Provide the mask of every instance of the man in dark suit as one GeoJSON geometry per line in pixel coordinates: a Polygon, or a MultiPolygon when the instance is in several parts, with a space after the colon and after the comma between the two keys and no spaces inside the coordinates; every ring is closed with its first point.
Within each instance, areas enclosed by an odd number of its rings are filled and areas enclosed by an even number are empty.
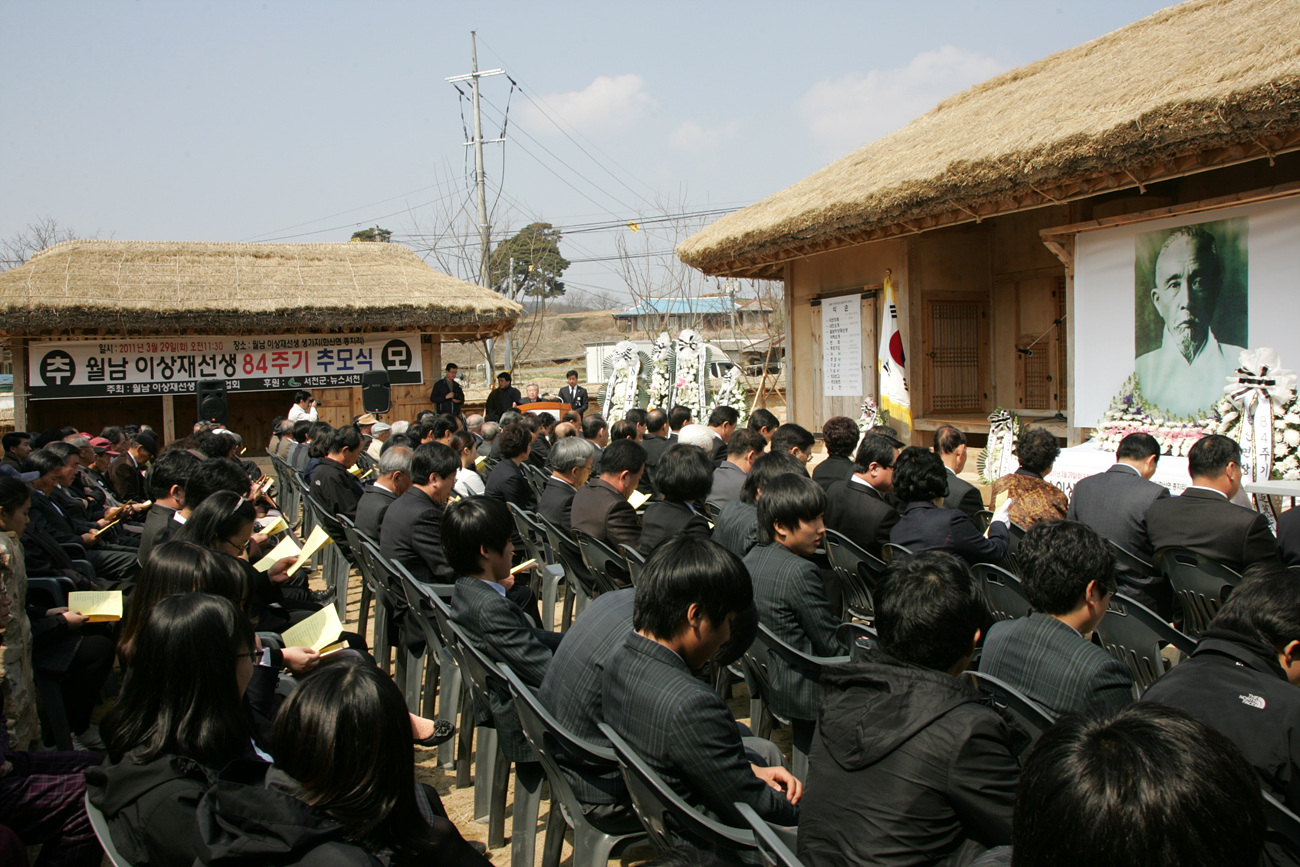
{"type": "Polygon", "coordinates": [[[1034,611],[1027,617],[995,623],[987,636],[979,665],[979,670],[1007,682],[1057,717],[1097,707],[1115,708],[1133,701],[1133,679],[1126,665],[1085,638],[1104,617],[1115,589],[1114,554],[1104,538],[1084,524],[1068,520],[1036,523],[1027,533],[1017,550],[1023,585],[1034,611]]]}
{"type": "Polygon", "coordinates": [[[604,668],[601,692],[601,712],[607,725],[621,737],[683,797],[734,826],[742,820],[733,804],[745,802],[766,820],[788,825],[795,821],[803,786],[782,765],[759,766],[746,748],[727,705],[712,688],[690,673],[712,659],[729,637],[732,619],[751,604],[752,588],[748,574],[736,559],[711,541],[681,538],[667,541],[650,560],[637,587],[632,633],[604,668]]]}
{"type": "Polygon", "coordinates": [[[739,413],[735,408],[727,406],[716,406],[710,413],[707,425],[713,432],[714,440],[714,446],[712,456],[715,467],[720,466],[726,458],[728,444],[739,420],[739,413]]]}
{"type": "Polygon", "coordinates": [[[964,470],[967,458],[967,449],[966,438],[963,432],[951,425],[941,425],[934,433],[934,449],[948,470],[949,493],[944,502],[944,508],[953,508],[961,510],[973,519],[984,507],[979,490],[968,482],[960,478],[959,474],[964,470]]]}
{"type": "Polygon", "coordinates": [[[754,462],[764,451],[766,443],[761,434],[747,429],[738,429],[732,433],[730,441],[727,446],[727,459],[714,470],[711,490],[707,499],[708,504],[718,509],[739,498],[746,478],[754,462]]]}
{"type": "Polygon", "coordinates": [[[434,411],[441,415],[460,416],[464,402],[464,394],[462,386],[456,381],[458,366],[454,363],[448,363],[445,368],[445,376],[432,387],[430,398],[434,411]]]}
{"type": "MultiPolygon", "coordinates": [[[[840,622],[828,600],[820,570],[811,559],[824,534],[825,491],[811,478],[787,473],[769,481],[756,504],[761,541],[743,559],[752,579],[760,620],[779,638],[797,649],[815,656],[834,656],[841,652],[835,633],[840,622]]],[[[768,699],[775,714],[809,723],[816,720],[819,703],[817,683],[789,667],[781,658],[770,654],[767,667],[772,691],[768,699]]],[[[808,740],[799,746],[806,752],[811,747],[812,725],[796,726],[795,734],[808,740]]]]}
{"type": "Polygon", "coordinates": [[[1279,563],[1276,540],[1263,514],[1230,502],[1242,488],[1241,447],[1227,436],[1211,435],[1198,440],[1188,452],[1189,473],[1193,484],[1178,497],[1156,499],[1149,507],[1146,516],[1147,534],[1155,551],[1171,546],[1185,547],[1210,558],[1239,573],[1254,563],[1279,563]]]}
{"type": "Polygon", "coordinates": [[[663,453],[672,443],[668,436],[668,415],[661,409],[655,409],[646,414],[646,432],[641,442],[646,451],[647,456],[646,465],[646,475],[653,480],[655,470],[663,453]]]}
{"type": "Polygon", "coordinates": [[[590,404],[588,392],[586,388],[578,384],[578,375],[576,370],[571,370],[566,373],[567,385],[559,390],[559,400],[567,404],[581,416],[586,412],[590,404]]]}
{"type": "Polygon", "coordinates": [[[486,482],[486,495],[506,504],[513,504],[522,509],[532,510],[534,506],[533,495],[521,465],[529,458],[533,435],[523,421],[505,425],[498,438],[502,458],[493,468],[486,482]]]}
{"type": "Polygon", "coordinates": [[[538,513],[558,527],[567,529],[571,527],[571,507],[576,491],[584,485],[591,473],[594,457],[594,446],[579,437],[567,437],[558,441],[551,451],[552,474],[548,479],[538,506],[538,513]]]}
{"type": "MultiPolygon", "coordinates": [[[[1154,437],[1145,433],[1132,433],[1121,441],[1116,453],[1117,463],[1105,472],[1080,480],[1073,489],[1066,518],[1083,522],[1121,548],[1149,563],[1155,558],[1146,528],[1146,512],[1154,501],[1170,497],[1167,489],[1151,481],[1159,459],[1160,447],[1154,437]]],[[[1172,617],[1172,592],[1163,577],[1142,574],[1123,563],[1118,563],[1117,574],[1124,593],[1167,618],[1172,617]]]]}
{"type": "Polygon", "coordinates": [[[327,454],[317,466],[312,478],[311,493],[323,508],[323,526],[349,562],[355,563],[356,555],[352,552],[336,516],[345,516],[355,522],[357,507],[363,493],[363,485],[349,470],[356,463],[364,447],[360,431],[355,425],[343,425],[332,432],[327,454]]]}
{"type": "Polygon", "coordinates": [[[76,544],[82,546],[98,577],[112,581],[128,581],[134,579],[139,570],[135,549],[113,549],[100,541],[100,537],[95,534],[96,525],[78,524],[50,498],[56,487],[69,478],[76,470],[65,459],[53,451],[42,448],[31,452],[23,463],[23,472],[36,472],[40,475],[29,483],[32,490],[30,513],[30,520],[58,544],[76,544]]]}
{"type": "Polygon", "coordinates": [[[883,545],[889,541],[890,531],[900,518],[898,504],[893,495],[893,467],[902,446],[897,441],[878,434],[865,435],[855,458],[856,472],[850,480],[833,482],[827,490],[825,526],[842,534],[875,556],[880,556],[883,545]]]}
{"type": "Polygon", "coordinates": [[[668,416],[669,426],[668,439],[672,442],[676,442],[678,438],[679,433],[683,426],[692,423],[693,419],[691,410],[685,406],[679,405],[674,405],[669,412],[668,416]]]}
{"type": "Polygon", "coordinates": [[[135,501],[139,502],[147,499],[147,490],[144,479],[145,466],[157,453],[158,449],[155,438],[150,433],[140,433],[123,453],[110,466],[108,474],[109,481],[119,502],[135,501]]]}
{"type": "Polygon", "coordinates": [[[627,498],[636,488],[644,471],[645,449],[630,438],[612,443],[603,453],[601,474],[576,492],[571,505],[571,526],[616,548],[620,543],[639,549],[641,530],[637,516],[627,498]]]}
{"type": "MultiPolygon", "coordinates": [[[[449,505],[443,513],[445,557],[457,579],[450,607],[452,620],[463,629],[466,638],[493,661],[508,665],[523,682],[535,690],[540,686],[562,634],[538,629],[506,593],[515,581],[510,572],[513,553],[510,537],[514,526],[506,505],[487,497],[469,497],[449,505]]],[[[537,761],[526,740],[512,701],[493,693],[486,708],[476,708],[477,722],[491,722],[497,730],[505,757],[512,762],[537,761]]]]}
{"type": "Polygon", "coordinates": [[[150,477],[151,492],[153,503],[147,514],[143,527],[137,556],[141,565],[145,562],[152,547],[168,534],[168,525],[173,522],[173,515],[185,506],[186,489],[190,478],[201,462],[194,454],[182,449],[173,449],[160,456],[154,465],[150,477]]]}
{"type": "Polygon", "coordinates": [[[385,557],[405,566],[416,579],[428,583],[448,584],[456,581],[456,576],[443,556],[440,522],[442,508],[449,500],[461,462],[451,447],[436,443],[428,443],[415,448],[411,465],[411,487],[387,508],[381,528],[380,540],[381,552],[385,557]]]}
{"type": "Polygon", "coordinates": [[[826,490],[836,481],[846,481],[852,477],[857,470],[853,458],[853,452],[860,438],[860,432],[855,421],[845,416],[837,416],[824,421],[822,428],[824,445],[828,456],[813,469],[812,478],[826,490]]]}
{"type": "Polygon", "coordinates": [[[382,537],[382,524],[388,508],[410,488],[413,451],[405,446],[393,446],[383,453],[377,465],[377,476],[374,482],[366,486],[357,507],[354,522],[358,531],[378,544],[382,537]]]}

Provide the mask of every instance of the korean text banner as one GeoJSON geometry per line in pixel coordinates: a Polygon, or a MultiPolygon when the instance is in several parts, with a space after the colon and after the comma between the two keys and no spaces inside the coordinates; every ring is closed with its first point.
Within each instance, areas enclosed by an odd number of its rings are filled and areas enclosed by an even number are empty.
{"type": "Polygon", "coordinates": [[[193,336],[69,342],[30,342],[28,380],[31,399],[134,396],[194,393],[197,380],[221,379],[229,391],[251,391],[358,386],[363,373],[387,370],[391,384],[422,384],[423,376],[419,334],[220,336],[193,336]]]}

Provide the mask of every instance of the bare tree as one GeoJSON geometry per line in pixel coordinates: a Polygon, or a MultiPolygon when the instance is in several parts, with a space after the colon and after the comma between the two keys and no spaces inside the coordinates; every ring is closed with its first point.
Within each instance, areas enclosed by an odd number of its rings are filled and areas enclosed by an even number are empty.
{"type": "MultiPolygon", "coordinates": [[[[706,221],[701,218],[684,218],[664,219],[655,215],[681,213],[689,210],[684,201],[673,204],[657,201],[654,211],[639,215],[632,221],[638,231],[617,235],[618,270],[636,306],[642,307],[649,315],[642,317],[642,331],[647,339],[654,340],[666,327],[668,317],[649,313],[657,302],[680,300],[684,310],[689,301],[706,294],[715,287],[710,278],[681,262],[674,251],[679,243],[702,228],[706,221]]],[[[699,328],[702,323],[696,314],[684,320],[683,327],[699,328]]]]}
{"type": "Polygon", "coordinates": [[[23,265],[36,253],[58,243],[78,238],[74,230],[60,226],[56,218],[47,215],[38,218],[25,228],[6,239],[0,240],[0,270],[6,270],[23,265]]]}

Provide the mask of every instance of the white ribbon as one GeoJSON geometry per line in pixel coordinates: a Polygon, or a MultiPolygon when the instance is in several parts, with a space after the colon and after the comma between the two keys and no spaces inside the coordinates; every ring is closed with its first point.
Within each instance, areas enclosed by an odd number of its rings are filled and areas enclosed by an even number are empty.
{"type": "MultiPolygon", "coordinates": [[[[1243,477],[1254,483],[1269,481],[1272,473],[1274,437],[1274,404],[1285,406],[1292,399],[1297,378],[1294,372],[1280,367],[1280,359],[1271,348],[1241,351],[1237,373],[1229,378],[1225,390],[1228,400],[1242,412],[1239,442],[1242,450],[1241,467],[1243,477]]],[[[1274,526],[1277,516],[1270,497],[1250,494],[1256,508],[1264,514],[1274,526]]]]}
{"type": "Polygon", "coordinates": [[[1017,469],[1017,461],[1013,454],[1015,438],[1012,422],[1013,416],[1008,411],[997,411],[989,416],[990,427],[986,448],[993,453],[993,461],[986,461],[985,467],[992,481],[1012,473],[1017,469]]]}

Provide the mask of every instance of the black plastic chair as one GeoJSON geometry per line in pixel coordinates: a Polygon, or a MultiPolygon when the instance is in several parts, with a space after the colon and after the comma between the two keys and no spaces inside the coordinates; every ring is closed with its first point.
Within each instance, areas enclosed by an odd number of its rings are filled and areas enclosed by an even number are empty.
{"type": "Polygon", "coordinates": [[[114,867],[133,867],[132,863],[125,859],[117,849],[112,839],[110,831],[105,818],[101,811],[90,801],[89,792],[84,797],[84,806],[93,831],[100,844],[109,863],[114,867]]]}
{"type": "Polygon", "coordinates": [[[559,586],[566,576],[564,567],[558,564],[549,544],[546,529],[539,524],[534,514],[520,508],[511,502],[509,507],[514,518],[517,530],[522,539],[527,557],[536,561],[536,565],[529,573],[533,590],[540,603],[543,622],[548,630],[553,628],[555,608],[559,586]]]}
{"type": "Polygon", "coordinates": [[[640,575],[646,563],[646,558],[637,549],[625,544],[621,544],[617,547],[624,559],[624,563],[628,573],[632,585],[635,586],[640,575]]]}
{"type": "Polygon", "coordinates": [[[914,552],[905,546],[890,542],[892,543],[885,543],[882,548],[882,558],[885,563],[889,563],[896,557],[902,557],[909,556],[914,552]]]}
{"type": "Polygon", "coordinates": [[[560,724],[541,704],[531,690],[505,664],[498,667],[508,682],[525,736],[539,758],[551,788],[551,813],[548,819],[542,867],[559,867],[565,825],[573,830],[572,867],[604,867],[616,851],[645,838],[645,833],[613,834],[601,830],[586,819],[581,805],[560,765],[612,770],[618,769],[618,760],[612,749],[594,744],[579,737],[560,724]]]}
{"type": "Polygon", "coordinates": [[[1294,859],[1300,862],[1300,818],[1267,790],[1260,790],[1264,800],[1264,812],[1267,826],[1266,841],[1283,849],[1294,859]]]}
{"type": "Polygon", "coordinates": [[[841,588],[844,606],[843,615],[845,619],[874,620],[874,588],[878,577],[886,566],[885,562],[866,551],[841,533],[827,528],[824,537],[823,545],[841,588]]]}
{"type": "MultiPolygon", "coordinates": [[[[774,654],[788,667],[806,679],[819,683],[823,670],[828,666],[849,662],[849,656],[819,657],[801,651],[779,638],[766,625],[759,623],[756,641],[766,648],[769,661],[774,654]]],[[[789,721],[792,731],[792,772],[801,779],[807,776],[808,757],[816,727],[816,720],[807,720],[790,717],[789,721]]],[[[770,703],[773,696],[769,679],[766,703],[770,703]]]]}
{"type": "Polygon", "coordinates": [[[1096,627],[1096,633],[1102,645],[1109,653],[1128,667],[1134,679],[1135,699],[1139,696],[1167,670],[1160,652],[1162,644],[1171,644],[1184,653],[1191,654],[1195,648],[1195,641],[1162,620],[1159,615],[1134,600],[1117,593],[1111,598],[1108,611],[1096,627]]]}
{"type": "Polygon", "coordinates": [[[571,532],[581,553],[583,561],[592,577],[599,592],[609,592],[618,590],[630,585],[630,579],[623,557],[606,543],[576,529],[571,532]]]}
{"type": "Polygon", "coordinates": [[[870,646],[878,640],[877,630],[871,626],[857,621],[845,621],[837,628],[836,635],[837,639],[841,645],[849,650],[851,655],[854,648],[870,646]]]}
{"type": "Polygon", "coordinates": [[[577,543],[566,529],[562,529],[542,516],[537,514],[536,520],[546,533],[549,546],[565,572],[565,592],[561,618],[563,630],[567,630],[572,621],[600,592],[586,567],[577,543]]]}
{"type": "Polygon", "coordinates": [[[995,513],[986,509],[978,510],[972,518],[972,522],[980,534],[986,533],[995,513]]]}
{"type": "Polygon", "coordinates": [[[520,465],[523,467],[525,478],[534,496],[534,503],[540,502],[546,487],[548,477],[546,473],[532,464],[526,463],[520,465]]]}
{"type": "Polygon", "coordinates": [[[636,812],[654,847],[663,854],[678,848],[677,836],[705,849],[735,850],[753,850],[757,848],[752,830],[727,825],[706,815],[688,803],[677,793],[607,724],[601,722],[598,727],[610,742],[617,757],[636,812]]]}
{"type": "Polygon", "coordinates": [[[1199,638],[1232,590],[1240,581],[1240,575],[1219,563],[1192,550],[1181,547],[1168,547],[1156,552],[1155,565],[1169,582],[1182,608],[1184,619],[1182,625],[1185,632],[1194,638],[1199,638]]]}
{"type": "Polygon", "coordinates": [[[750,696],[750,706],[749,715],[751,728],[757,737],[768,738],[775,727],[789,727],[791,721],[787,718],[776,715],[771,709],[770,699],[771,689],[768,673],[768,649],[762,642],[755,641],[745,650],[740,660],[741,672],[750,696]]]}
{"type": "Polygon", "coordinates": [[[1143,577],[1150,577],[1158,575],[1159,571],[1154,564],[1146,561],[1109,539],[1108,543],[1115,554],[1117,567],[1123,566],[1136,575],[1143,577]]]}
{"type": "MultiPolygon", "coordinates": [[[[765,867],[804,867],[792,849],[772,825],[761,818],[748,803],[735,802],[734,806],[754,833],[756,844],[765,867]]],[[[798,829],[789,829],[792,834],[798,829]]]]}
{"type": "Polygon", "coordinates": [[[1031,612],[1031,607],[1019,578],[1009,571],[996,565],[984,563],[975,565],[971,572],[982,585],[991,613],[997,621],[1008,620],[1026,616],[1031,612]]]}
{"type": "Polygon", "coordinates": [[[968,684],[993,704],[995,708],[1011,717],[1029,737],[1031,743],[1037,741],[1041,734],[1053,725],[1056,720],[1049,712],[1007,683],[982,672],[968,670],[963,676],[968,684]]]}

